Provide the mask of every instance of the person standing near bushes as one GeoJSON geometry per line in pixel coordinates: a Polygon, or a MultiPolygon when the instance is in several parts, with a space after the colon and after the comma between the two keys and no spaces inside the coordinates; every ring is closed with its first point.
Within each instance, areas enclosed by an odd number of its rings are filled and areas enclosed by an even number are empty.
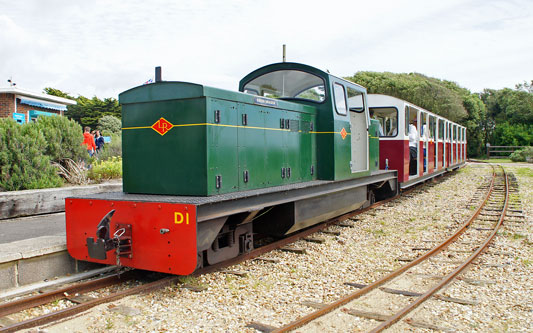
{"type": "Polygon", "coordinates": [[[83,135],[84,139],[82,143],[82,145],[86,145],[87,149],[88,152],[90,156],[93,156],[94,153],[96,148],[94,137],[92,136],[90,132],[90,129],[87,125],[84,129],[84,131],[83,135]]]}
{"type": "Polygon", "coordinates": [[[104,138],[101,134],[99,130],[96,130],[95,133],[95,137],[96,153],[98,153],[103,149],[104,145],[104,138]]]}

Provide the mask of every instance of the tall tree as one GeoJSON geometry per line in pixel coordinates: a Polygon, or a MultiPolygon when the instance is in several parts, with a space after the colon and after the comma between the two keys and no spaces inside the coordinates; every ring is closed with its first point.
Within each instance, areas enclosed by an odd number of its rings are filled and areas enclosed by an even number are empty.
{"type": "Polygon", "coordinates": [[[531,84],[525,82],[522,84],[517,84],[515,90],[507,88],[498,90],[490,89],[485,89],[481,96],[483,101],[487,107],[487,113],[486,122],[491,125],[487,129],[487,142],[493,145],[503,145],[524,146],[533,145],[533,92],[531,84]]]}
{"type": "Polygon", "coordinates": [[[410,102],[467,127],[468,152],[469,156],[477,156],[482,152],[483,140],[483,120],[485,116],[485,107],[478,94],[473,94],[467,89],[461,87],[454,82],[436,79],[417,73],[402,73],[398,74],[387,72],[357,72],[354,76],[346,78],[366,87],[369,93],[376,93],[390,95],[410,102]]]}
{"type": "Polygon", "coordinates": [[[120,119],[121,117],[121,108],[116,98],[108,98],[100,99],[96,96],[91,99],[89,99],[81,95],[75,98],[64,92],[58,89],[50,88],[45,88],[44,92],[51,95],[73,99],[78,103],[75,105],[68,105],[66,114],[70,119],[74,119],[83,126],[88,126],[92,128],[96,128],[99,119],[107,115],[116,117],[120,119]]]}
{"type": "Polygon", "coordinates": [[[49,87],[45,88],[44,87],[43,92],[46,94],[56,96],[73,100],[77,99],[73,97],[69,95],[69,94],[62,91],[61,90],[49,87]]]}

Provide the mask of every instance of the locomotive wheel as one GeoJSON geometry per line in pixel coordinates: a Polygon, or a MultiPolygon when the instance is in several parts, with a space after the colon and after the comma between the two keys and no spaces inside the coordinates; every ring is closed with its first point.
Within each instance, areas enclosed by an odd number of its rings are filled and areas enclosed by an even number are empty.
{"type": "Polygon", "coordinates": [[[375,203],[376,202],[376,198],[375,194],[373,190],[369,190],[368,193],[368,204],[371,205],[375,203]]]}

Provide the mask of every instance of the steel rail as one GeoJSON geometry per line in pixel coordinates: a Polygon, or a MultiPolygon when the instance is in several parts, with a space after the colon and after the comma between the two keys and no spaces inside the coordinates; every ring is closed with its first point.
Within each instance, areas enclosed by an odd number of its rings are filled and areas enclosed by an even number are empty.
{"type": "Polygon", "coordinates": [[[397,322],[413,310],[415,309],[442,288],[448,284],[477,258],[488,246],[495,236],[502,224],[505,217],[509,201],[509,186],[508,177],[504,170],[501,166],[505,182],[505,195],[504,204],[498,222],[494,224],[494,229],[480,247],[459,266],[446,276],[437,284],[425,293],[417,298],[417,299],[402,309],[372,330],[370,332],[375,333],[380,332],[397,322]]]}
{"type": "Polygon", "coordinates": [[[348,295],[311,313],[292,322],[282,327],[272,331],[273,333],[286,332],[296,329],[354,300],[381,286],[387,282],[395,278],[411,268],[417,265],[442,251],[446,248],[456,239],[465,232],[471,223],[480,213],[483,207],[484,207],[493,191],[496,174],[492,165],[492,178],[487,192],[480,205],[469,219],[462,226],[458,228],[456,232],[446,240],[436,246],[428,252],[393,272],[359,290],[348,295]]]}
{"type": "MultiPolygon", "coordinates": [[[[179,282],[179,276],[169,276],[162,279],[146,284],[135,287],[70,307],[62,310],[30,319],[1,328],[0,332],[13,332],[19,330],[47,324],[55,321],[73,316],[100,304],[114,301],[130,295],[148,292],[162,288],[179,282]]],[[[320,231],[336,223],[358,215],[401,197],[402,194],[406,194],[416,189],[414,187],[393,197],[375,203],[366,208],[355,211],[333,218],[285,238],[253,250],[250,252],[228,260],[223,262],[202,268],[194,272],[191,276],[197,276],[217,271],[232,265],[240,263],[246,260],[253,259],[273,250],[279,248],[320,231]]],[[[51,296],[50,301],[56,300],[51,296]]],[[[36,305],[43,305],[45,302],[36,305]]]]}
{"type": "Polygon", "coordinates": [[[40,294],[24,298],[6,303],[0,304],[0,317],[3,317],[7,315],[45,304],[61,299],[68,299],[69,295],[73,295],[77,293],[84,293],[131,280],[134,274],[131,271],[124,273],[120,276],[114,275],[74,284],[74,285],[66,287],[40,294]]]}
{"type": "MultiPolygon", "coordinates": [[[[18,330],[30,328],[73,316],[100,304],[111,302],[130,295],[156,290],[173,284],[179,282],[179,276],[170,276],[159,280],[122,291],[70,307],[59,311],[33,318],[1,328],[0,332],[13,332],[18,330]]],[[[304,230],[296,234],[253,250],[249,253],[230,259],[226,261],[202,268],[194,272],[192,275],[197,276],[217,271],[229,266],[251,259],[258,257],[266,253],[306,237],[311,234],[322,230],[337,222],[357,215],[400,197],[398,194],[397,196],[381,201],[361,210],[353,212],[328,220],[325,222],[304,230]]],[[[21,300],[18,304],[13,304],[12,309],[18,309],[12,312],[7,305],[4,310],[7,314],[12,313],[26,309],[32,306],[24,306],[25,301],[21,300]]],[[[63,289],[62,291],[52,292],[48,298],[48,302],[64,297],[53,298],[59,293],[67,292],[63,289]]],[[[27,305],[31,302],[35,302],[33,306],[39,305],[47,303],[39,300],[39,296],[34,300],[29,298],[27,305]]]]}
{"type": "Polygon", "coordinates": [[[66,318],[87,310],[97,305],[117,300],[129,295],[152,291],[171,284],[177,280],[178,276],[171,276],[156,281],[121,291],[101,298],[99,298],[61,310],[24,321],[8,326],[0,328],[0,332],[14,332],[18,330],[25,329],[41,325],[47,324],[51,322],[66,318]]]}

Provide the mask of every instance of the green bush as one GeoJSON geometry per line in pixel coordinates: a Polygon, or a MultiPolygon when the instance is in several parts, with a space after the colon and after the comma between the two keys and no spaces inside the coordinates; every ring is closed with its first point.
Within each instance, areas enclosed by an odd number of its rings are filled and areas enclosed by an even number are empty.
{"type": "Polygon", "coordinates": [[[89,178],[93,180],[98,182],[102,180],[106,180],[110,179],[121,178],[122,176],[122,158],[114,157],[106,161],[101,160],[94,163],[91,168],[89,172],[89,178]]]}
{"type": "Polygon", "coordinates": [[[0,120],[0,188],[7,191],[53,187],[57,187],[62,185],[62,179],[56,174],[56,170],[51,164],[50,157],[44,154],[48,145],[47,141],[36,124],[32,123],[21,125],[17,124],[13,119],[5,118],[0,120]]]}
{"type": "Polygon", "coordinates": [[[47,145],[43,153],[49,156],[55,162],[61,163],[63,159],[71,159],[75,161],[86,160],[88,156],[86,148],[82,145],[83,139],[82,128],[78,123],[63,116],[51,116],[49,117],[39,117],[35,125],[42,133],[47,143],[47,145]]]}
{"type": "Polygon", "coordinates": [[[122,156],[122,145],[121,134],[120,133],[111,135],[111,142],[109,143],[104,144],[104,146],[102,150],[97,154],[97,156],[99,160],[107,160],[113,157],[121,158],[122,156]]]}
{"type": "Polygon", "coordinates": [[[110,115],[106,115],[99,119],[98,122],[97,129],[106,134],[107,135],[113,133],[120,133],[122,124],[120,119],[116,117],[110,115]]]}
{"type": "Polygon", "coordinates": [[[510,155],[510,159],[514,162],[524,162],[527,160],[528,162],[533,160],[533,147],[527,147],[520,150],[518,150],[514,152],[510,155]]]}

